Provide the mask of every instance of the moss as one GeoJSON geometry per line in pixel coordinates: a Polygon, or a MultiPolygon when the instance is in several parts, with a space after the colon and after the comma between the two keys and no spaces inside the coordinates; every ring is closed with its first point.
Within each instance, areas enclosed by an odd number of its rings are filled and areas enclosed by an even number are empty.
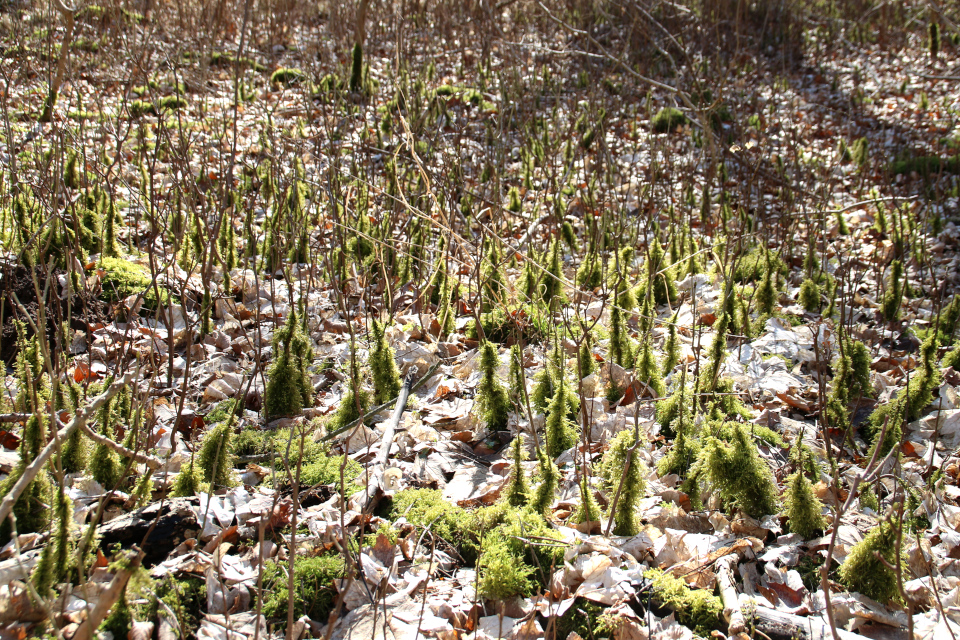
{"type": "Polygon", "coordinates": [[[109,614],[103,621],[100,626],[101,631],[112,633],[113,639],[122,639],[127,638],[133,623],[133,619],[132,614],[127,604],[125,594],[121,594],[120,598],[111,610],[109,614]]]}
{"type": "MultiPolygon", "coordinates": [[[[12,513],[16,518],[17,530],[19,534],[44,531],[48,525],[50,516],[48,506],[53,496],[53,485],[46,471],[42,470],[22,493],[14,504],[12,513]]],[[[19,480],[29,463],[35,459],[46,444],[47,434],[45,417],[39,413],[33,413],[25,425],[20,446],[20,456],[12,473],[0,483],[0,497],[5,497],[19,480]]],[[[5,519],[0,525],[0,542],[5,543],[11,535],[10,519],[5,519]]]]}
{"type": "Polygon", "coordinates": [[[372,327],[374,345],[371,351],[369,360],[374,382],[374,401],[377,405],[390,401],[398,396],[401,388],[401,383],[399,371],[396,365],[394,351],[385,338],[383,325],[374,320],[372,327]]]}
{"type": "Polygon", "coordinates": [[[186,99],[177,95],[172,95],[170,96],[166,96],[160,99],[157,106],[158,111],[171,110],[179,110],[187,107],[188,103],[186,99]]]}
{"type": "Polygon", "coordinates": [[[587,474],[582,474],[579,484],[580,500],[576,510],[570,515],[570,520],[574,523],[596,522],[600,520],[601,516],[600,508],[589,485],[587,474]]]}
{"type": "Polygon", "coordinates": [[[941,173],[960,174],[960,156],[947,157],[929,156],[919,156],[911,158],[895,161],[891,164],[890,169],[894,175],[916,173],[923,177],[927,177],[941,173]]]}
{"type": "Polygon", "coordinates": [[[237,407],[239,403],[238,399],[233,398],[222,401],[215,406],[204,418],[205,423],[209,425],[214,425],[229,419],[231,416],[235,415],[237,407]]]}
{"type": "Polygon", "coordinates": [[[647,282],[652,292],[655,305],[664,305],[673,302],[678,296],[675,284],[675,273],[672,267],[668,267],[664,250],[659,240],[655,238],[650,244],[648,257],[646,262],[647,282]]]}
{"type": "Polygon", "coordinates": [[[243,429],[232,437],[230,441],[232,452],[235,456],[248,456],[264,454],[268,452],[268,438],[266,433],[258,428],[254,427],[249,427],[243,429]]]}
{"type": "Polygon", "coordinates": [[[143,303],[140,311],[152,312],[170,303],[175,305],[179,304],[179,298],[170,294],[163,286],[154,285],[147,269],[130,261],[111,257],[102,257],[98,267],[104,271],[101,283],[104,298],[107,302],[115,303],[133,295],[142,294],[143,303]],[[161,295],[157,298],[157,289],[161,295]]]}
{"type": "Polygon", "coordinates": [[[189,497],[197,495],[202,490],[202,473],[192,460],[188,466],[181,468],[174,481],[171,488],[171,496],[176,497],[189,497]]]}
{"type": "Polygon", "coordinates": [[[545,427],[545,447],[548,455],[555,457],[576,444],[578,436],[576,425],[570,418],[571,408],[578,405],[572,389],[565,379],[558,377],[556,383],[556,389],[548,406],[545,427]]]}
{"type": "Polygon", "coordinates": [[[892,567],[903,560],[896,559],[896,548],[897,530],[891,521],[884,521],[869,531],[862,541],[855,545],[840,568],[840,577],[845,586],[852,591],[858,592],[883,604],[896,600],[899,596],[898,584],[896,571],[892,567]]]}
{"type": "Polygon", "coordinates": [[[894,260],[891,265],[890,275],[881,303],[881,312],[884,318],[888,322],[893,322],[899,317],[900,307],[904,293],[904,284],[903,263],[899,260],[894,260]]]}
{"type": "Polygon", "coordinates": [[[643,574],[651,583],[653,599],[660,605],[674,611],[679,622],[691,628],[699,635],[709,638],[711,630],[719,628],[723,606],[719,598],[701,589],[689,588],[683,580],[676,578],[672,575],[659,569],[650,569],[643,574]]]}
{"type": "Polygon", "coordinates": [[[920,346],[920,368],[910,379],[906,388],[900,391],[896,399],[878,407],[870,416],[869,430],[871,438],[875,440],[882,430],[885,422],[890,421],[881,454],[885,455],[895,443],[899,443],[903,422],[911,422],[919,419],[923,410],[933,400],[933,392],[940,384],[941,376],[936,364],[937,340],[933,333],[920,346]]]}
{"type": "Polygon", "coordinates": [[[821,295],[819,286],[813,279],[807,278],[802,283],[798,300],[799,304],[806,310],[810,312],[815,312],[819,310],[821,302],[821,295]]]}
{"type": "Polygon", "coordinates": [[[598,253],[594,252],[589,252],[580,264],[576,273],[575,280],[578,287],[591,291],[601,286],[603,278],[603,267],[601,259],[598,253]]]}
{"type": "MultiPolygon", "coordinates": [[[[305,462],[301,469],[300,482],[301,487],[321,485],[333,485],[339,488],[340,484],[340,470],[344,460],[344,456],[322,455],[309,462],[305,462]]],[[[342,473],[346,485],[344,494],[349,495],[363,487],[356,482],[363,470],[360,464],[354,460],[348,458],[342,473]]]]}
{"type": "Polygon", "coordinates": [[[942,358],[941,367],[945,368],[952,367],[956,370],[960,364],[960,344],[957,345],[942,358]]]}
{"type": "MultiPolygon", "coordinates": [[[[293,597],[294,615],[295,620],[305,615],[313,620],[326,621],[333,610],[336,600],[335,580],[343,577],[345,568],[342,556],[338,553],[312,557],[297,556],[294,561],[294,583],[298,591],[293,597]]],[[[268,618],[277,620],[279,628],[285,628],[289,598],[287,570],[288,564],[270,561],[264,566],[263,581],[267,587],[262,609],[263,615],[268,618]]]]}
{"type": "Polygon", "coordinates": [[[307,75],[299,69],[289,68],[279,68],[271,74],[270,81],[272,84],[289,86],[299,84],[303,82],[307,79],[307,75]]]}
{"type": "Polygon", "coordinates": [[[671,395],[656,402],[655,409],[655,419],[661,426],[661,433],[668,438],[673,438],[678,431],[679,420],[686,416],[693,402],[692,391],[682,380],[671,395]]]}
{"type": "Polygon", "coordinates": [[[554,501],[560,477],[559,471],[555,463],[545,451],[542,449],[537,452],[538,464],[538,471],[541,481],[534,491],[529,507],[536,513],[545,514],[554,501]]]}
{"type": "Polygon", "coordinates": [[[532,588],[530,577],[534,569],[518,559],[509,549],[506,542],[500,535],[489,535],[484,542],[485,547],[478,568],[479,574],[478,595],[495,600],[505,600],[515,596],[521,596],[528,595],[532,588]]]}
{"type": "Polygon", "coordinates": [[[363,53],[361,44],[358,41],[354,46],[352,53],[352,59],[350,83],[350,90],[356,92],[361,90],[363,79],[363,53]]]}
{"type": "MultiPolygon", "coordinates": [[[[498,307],[489,312],[482,313],[480,319],[484,339],[496,343],[510,343],[518,340],[528,344],[540,344],[550,332],[548,319],[542,311],[532,304],[525,304],[521,306],[498,307]]],[[[480,335],[474,323],[467,325],[466,337],[472,339],[479,339],[480,335]]]]}
{"type": "Polygon", "coordinates": [[[523,471],[522,464],[527,457],[524,448],[524,438],[519,433],[512,442],[510,451],[512,463],[509,481],[503,493],[503,499],[512,506],[518,507],[526,504],[529,498],[530,488],[523,471]]]}
{"type": "MultiPolygon", "coordinates": [[[[111,490],[117,487],[121,481],[124,470],[124,465],[119,456],[114,450],[103,444],[97,443],[94,449],[89,467],[92,477],[107,490],[111,490]]],[[[97,420],[100,425],[100,433],[108,438],[113,439],[113,426],[116,418],[113,409],[114,402],[107,402],[97,414],[97,420]]],[[[105,388],[110,383],[105,383],[105,388]]]]}
{"type": "Polygon", "coordinates": [[[759,518],[763,516],[777,513],[778,509],[777,490],[772,471],[759,455],[756,446],[744,426],[738,425],[733,429],[731,443],[727,444],[716,438],[710,438],[701,453],[702,469],[706,477],[727,507],[740,509],[748,515],[759,518]]]}
{"type": "Polygon", "coordinates": [[[479,369],[481,376],[476,395],[479,413],[487,428],[493,431],[500,431],[506,428],[510,406],[509,397],[506,389],[497,376],[496,371],[500,364],[500,360],[495,346],[490,341],[484,341],[480,348],[479,355],[479,369]]]}
{"type": "Polygon", "coordinates": [[[811,538],[815,533],[824,529],[826,525],[826,520],[822,514],[823,504],[814,493],[812,485],[803,472],[798,471],[787,478],[787,488],[784,494],[785,513],[788,519],[789,530],[798,534],[805,539],[811,538]]]}
{"type": "Polygon", "coordinates": [[[611,441],[609,449],[604,453],[598,473],[603,479],[611,504],[619,487],[620,493],[614,516],[613,535],[630,536],[639,532],[639,523],[636,513],[640,500],[643,496],[646,486],[644,475],[644,467],[639,458],[636,433],[631,429],[627,429],[617,434],[611,441]]]}
{"type": "Polygon", "coordinates": [[[395,494],[389,516],[392,521],[404,516],[410,523],[422,528],[430,527],[433,534],[457,548],[458,552],[469,562],[476,561],[476,544],[467,536],[472,528],[473,518],[466,510],[444,501],[441,491],[429,489],[407,489],[395,494]]]}
{"type": "Polygon", "coordinates": [[[563,277],[560,247],[560,239],[555,239],[549,254],[550,256],[539,287],[542,301],[551,309],[555,309],[566,300],[563,290],[561,278],[563,277]]]}
{"type": "MultiPolygon", "coordinates": [[[[201,578],[188,575],[177,580],[168,574],[158,585],[154,605],[159,610],[158,600],[167,605],[173,613],[181,629],[196,629],[206,607],[206,581],[201,578]]],[[[149,618],[154,618],[156,613],[149,618]]]]}
{"type": "Polygon", "coordinates": [[[144,100],[132,100],[127,106],[128,112],[131,118],[137,119],[142,117],[145,115],[156,115],[156,108],[152,102],[144,100]]]}
{"type": "Polygon", "coordinates": [[[651,121],[651,127],[654,132],[659,133],[667,133],[672,132],[689,123],[689,119],[683,112],[676,108],[672,107],[665,107],[660,109],[651,121]]]}
{"type": "Polygon", "coordinates": [[[312,347],[298,319],[296,312],[290,314],[283,328],[277,331],[273,338],[273,345],[277,355],[268,373],[268,380],[264,392],[264,411],[268,420],[278,417],[300,414],[301,409],[311,405],[313,389],[307,368],[313,357],[312,347]]]}
{"type": "MultiPolygon", "coordinates": [[[[528,508],[512,507],[503,501],[492,506],[479,509],[473,514],[472,535],[477,536],[484,534],[483,545],[493,536],[501,536],[508,550],[518,561],[539,568],[533,579],[536,584],[545,587],[548,579],[553,573],[553,569],[562,566],[566,546],[563,536],[549,525],[543,515],[528,508]],[[529,544],[535,540],[538,544],[529,544]]],[[[483,565],[483,557],[477,563],[483,565]]]]}
{"type": "Polygon", "coordinates": [[[226,421],[218,424],[208,431],[203,440],[197,454],[197,464],[202,474],[203,480],[211,484],[215,488],[232,486],[234,482],[231,473],[233,464],[230,443],[232,435],[232,421],[226,421]]]}
{"type": "Polygon", "coordinates": [[[617,628],[616,621],[605,615],[609,607],[587,600],[579,599],[561,616],[556,621],[556,632],[555,636],[558,640],[569,638],[571,633],[575,633],[577,638],[590,639],[606,637],[616,637],[615,631],[617,628]]]}
{"type": "Polygon", "coordinates": [[[869,142],[867,138],[861,137],[852,144],[851,151],[851,158],[858,166],[862,167],[866,165],[869,160],[869,142]]]}

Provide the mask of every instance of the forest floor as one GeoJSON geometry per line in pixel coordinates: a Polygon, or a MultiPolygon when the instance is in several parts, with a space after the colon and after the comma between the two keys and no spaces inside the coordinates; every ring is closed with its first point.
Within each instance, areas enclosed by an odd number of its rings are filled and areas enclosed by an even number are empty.
{"type": "MultiPolygon", "coordinates": [[[[960,38],[944,27],[936,57],[923,24],[886,47],[809,25],[795,50],[761,47],[709,53],[657,35],[651,60],[629,62],[626,25],[574,27],[574,17],[542,5],[533,26],[512,17],[473,43],[418,24],[372,29],[361,57],[328,33],[331,16],[301,25],[276,44],[237,21],[216,44],[198,45],[171,20],[83,8],[69,31],[42,8],[3,13],[0,355],[7,364],[0,402],[0,495],[19,497],[0,530],[0,637],[146,638],[560,638],[820,637],[945,638],[960,634],[960,178],[960,38]],[[51,122],[38,122],[66,38],[73,41],[51,122]],[[39,471],[24,491],[13,488],[33,464],[39,471]]],[[[703,35],[683,13],[671,26],[690,40],[703,35]]]]}

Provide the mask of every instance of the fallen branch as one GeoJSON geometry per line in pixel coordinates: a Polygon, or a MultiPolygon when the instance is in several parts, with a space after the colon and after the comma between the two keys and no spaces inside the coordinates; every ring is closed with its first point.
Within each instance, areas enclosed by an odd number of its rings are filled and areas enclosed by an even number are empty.
{"type": "Polygon", "coordinates": [[[61,443],[66,441],[74,430],[83,424],[109,400],[122,389],[127,387],[137,376],[138,370],[133,370],[128,372],[99,395],[88,405],[76,413],[73,419],[59,431],[40,453],[24,470],[19,479],[0,503],[0,523],[10,515],[14,505],[24,491],[36,477],[41,469],[61,443]]]}
{"type": "Polygon", "coordinates": [[[138,551],[129,564],[119,569],[105,591],[101,593],[96,605],[74,634],[72,640],[89,640],[94,637],[95,632],[124,592],[131,576],[140,564],[143,553],[138,551]]]}
{"type": "Polygon", "coordinates": [[[716,572],[720,589],[720,593],[724,608],[723,614],[728,623],[728,637],[737,637],[746,632],[746,625],[743,613],[739,604],[738,594],[735,584],[734,570],[740,559],[738,554],[733,553],[724,556],[717,561],[716,572]]]}
{"type": "Polygon", "coordinates": [[[85,422],[78,426],[86,435],[97,443],[106,446],[124,457],[131,458],[136,462],[144,464],[152,471],[156,470],[162,466],[162,461],[153,456],[131,450],[99,433],[92,430],[85,422]]]}
{"type": "Polygon", "coordinates": [[[410,372],[404,382],[399,395],[396,401],[394,413],[385,428],[380,449],[378,454],[377,463],[380,467],[385,467],[388,458],[396,428],[399,424],[403,412],[413,385],[413,375],[415,375],[416,366],[414,370],[410,372]]]}
{"type": "Polygon", "coordinates": [[[33,414],[29,413],[10,413],[8,414],[0,414],[0,423],[26,423],[33,414]]]}
{"type": "MultiPolygon", "coordinates": [[[[357,426],[363,421],[386,408],[396,405],[399,396],[387,402],[372,408],[359,418],[338,429],[327,434],[321,438],[321,441],[328,441],[357,426]]],[[[441,362],[436,362],[427,370],[426,374],[410,387],[408,394],[414,392],[420,388],[427,380],[431,378],[439,366],[441,362]]]]}

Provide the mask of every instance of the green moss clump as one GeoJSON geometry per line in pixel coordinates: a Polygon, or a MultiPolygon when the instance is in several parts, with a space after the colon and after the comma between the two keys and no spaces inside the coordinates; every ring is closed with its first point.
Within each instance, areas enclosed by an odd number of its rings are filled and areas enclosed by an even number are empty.
{"type": "Polygon", "coordinates": [[[939,370],[936,366],[936,355],[938,347],[935,334],[931,334],[920,346],[920,369],[909,381],[906,389],[900,391],[896,399],[878,407],[870,416],[869,429],[871,439],[876,440],[883,429],[884,424],[888,422],[887,433],[881,446],[880,455],[886,455],[894,445],[898,445],[902,434],[903,422],[911,422],[919,419],[922,411],[932,401],[934,390],[939,387],[941,378],[939,370]]]}
{"type": "Polygon", "coordinates": [[[516,507],[522,506],[526,504],[529,498],[530,488],[522,468],[522,463],[527,457],[524,448],[524,437],[519,433],[514,439],[511,445],[511,456],[512,464],[510,478],[506,487],[503,493],[503,499],[510,505],[516,507]]]}
{"type": "MultiPolygon", "coordinates": [[[[320,485],[333,485],[339,488],[340,484],[340,470],[344,460],[344,456],[321,455],[308,462],[304,462],[300,474],[300,485],[304,487],[320,485]]],[[[346,484],[344,494],[349,495],[362,488],[356,481],[363,471],[362,466],[354,460],[347,458],[346,465],[343,469],[343,477],[346,484]]]]}
{"type": "MultiPolygon", "coordinates": [[[[534,305],[526,304],[517,307],[510,306],[506,307],[498,306],[491,311],[481,314],[481,327],[484,339],[496,343],[509,343],[520,339],[527,344],[540,344],[550,332],[548,316],[534,305]]],[[[480,339],[480,333],[473,322],[466,327],[466,337],[472,339],[480,339]]]]}
{"type": "MultiPolygon", "coordinates": [[[[548,524],[544,516],[528,508],[515,508],[502,501],[492,506],[479,509],[473,515],[474,520],[471,526],[474,537],[484,533],[484,545],[493,536],[502,536],[509,551],[516,557],[518,562],[525,562],[532,566],[539,566],[543,568],[543,573],[538,572],[535,581],[543,587],[556,567],[562,566],[565,546],[562,535],[548,524]],[[534,539],[540,544],[532,545],[528,543],[534,539]]],[[[478,564],[483,564],[481,558],[478,564]]]]}
{"type": "Polygon", "coordinates": [[[292,312],[283,327],[274,334],[273,341],[276,357],[268,373],[268,379],[264,394],[264,411],[268,420],[278,417],[298,414],[303,407],[311,406],[313,400],[311,378],[307,369],[313,358],[313,350],[310,341],[298,319],[297,312],[292,312]]]}
{"type": "Polygon", "coordinates": [[[801,470],[787,477],[787,488],[784,494],[785,511],[788,521],[789,530],[798,534],[805,539],[811,538],[815,533],[824,529],[826,525],[826,520],[822,514],[823,504],[814,493],[812,485],[801,470]]]}
{"type": "Polygon", "coordinates": [[[923,177],[927,177],[943,173],[960,174],[960,155],[956,156],[943,158],[936,156],[922,156],[896,161],[891,164],[891,172],[895,175],[916,173],[923,177]]]}
{"type": "Polygon", "coordinates": [[[445,501],[440,491],[428,489],[405,489],[394,496],[389,516],[392,521],[404,516],[408,522],[422,528],[429,526],[434,535],[454,546],[463,558],[469,563],[475,562],[477,557],[477,545],[471,536],[474,520],[470,513],[445,501]]]}
{"type": "Polygon", "coordinates": [[[688,587],[683,580],[659,569],[650,569],[643,574],[651,582],[653,599],[662,606],[674,611],[679,622],[691,628],[700,636],[709,637],[711,630],[719,628],[723,606],[720,599],[704,590],[688,587]]]}
{"type": "Polygon", "coordinates": [[[869,531],[863,540],[855,545],[840,568],[840,577],[845,586],[852,591],[858,592],[883,604],[896,600],[899,596],[897,573],[892,567],[903,561],[896,557],[896,545],[897,533],[895,525],[889,521],[884,521],[869,531]],[[885,561],[879,560],[878,555],[885,561]]]}
{"type": "Polygon", "coordinates": [[[869,142],[867,138],[861,137],[852,144],[851,151],[851,158],[858,166],[863,167],[866,165],[869,159],[869,142]]]}
{"type": "Polygon", "coordinates": [[[818,285],[812,278],[807,278],[802,282],[798,301],[803,308],[810,312],[815,312],[819,310],[821,302],[821,293],[818,285]]]}
{"type": "Polygon", "coordinates": [[[173,110],[179,110],[187,107],[188,103],[186,99],[177,95],[172,95],[161,98],[158,102],[157,109],[158,111],[173,110]]]}
{"type": "Polygon", "coordinates": [[[208,431],[202,442],[197,454],[197,463],[202,473],[203,480],[210,483],[213,488],[228,487],[234,484],[231,472],[233,464],[230,443],[232,435],[232,420],[227,420],[218,424],[208,431]]]}
{"type": "Polygon", "coordinates": [[[667,133],[675,131],[679,128],[689,123],[689,119],[683,112],[676,108],[672,107],[665,107],[660,109],[651,121],[651,127],[654,132],[659,133],[667,133]]]}
{"type": "Polygon", "coordinates": [[[533,587],[529,576],[533,573],[533,568],[522,562],[518,562],[516,557],[510,552],[504,539],[498,536],[489,536],[485,543],[485,548],[479,566],[480,576],[478,588],[479,595],[496,600],[505,600],[515,596],[527,595],[533,587]]]}
{"type": "Polygon", "coordinates": [[[101,283],[104,298],[107,302],[115,303],[133,295],[142,294],[143,305],[140,310],[150,312],[157,310],[158,306],[166,306],[170,303],[179,304],[178,298],[171,295],[164,287],[157,285],[156,290],[146,268],[126,260],[109,257],[102,257],[99,266],[104,272],[101,283]],[[157,298],[157,289],[161,297],[157,298]]]}
{"type": "Polygon", "coordinates": [[[228,420],[232,416],[236,414],[236,410],[239,403],[238,399],[234,398],[230,398],[219,403],[209,412],[204,417],[205,424],[212,425],[228,420]]]}
{"type": "MultiPolygon", "coordinates": [[[[53,492],[53,485],[45,469],[41,471],[22,493],[14,504],[12,513],[16,516],[17,530],[20,534],[45,530],[49,522],[49,505],[53,492]]],[[[34,413],[25,424],[20,449],[20,457],[12,473],[0,483],[0,498],[6,496],[20,479],[27,466],[38,456],[46,443],[46,419],[43,414],[34,413]]],[[[10,519],[5,519],[0,525],[0,542],[6,543],[11,534],[10,519]]]]}
{"type": "Polygon", "coordinates": [[[500,364],[500,360],[495,345],[487,340],[480,346],[479,357],[479,369],[481,373],[481,380],[477,387],[476,395],[479,412],[488,429],[495,431],[504,430],[507,425],[510,403],[507,390],[497,376],[496,371],[500,364]]]}
{"type": "Polygon", "coordinates": [[[202,472],[192,460],[187,467],[182,467],[174,480],[171,490],[171,496],[176,497],[189,497],[197,495],[203,488],[203,483],[202,472]]]}
{"type": "Polygon", "coordinates": [[[928,43],[930,56],[933,60],[937,58],[940,50],[941,41],[939,24],[936,22],[930,22],[928,29],[928,43]]]}
{"type": "Polygon", "coordinates": [[[959,344],[945,355],[941,363],[941,367],[945,368],[952,367],[956,370],[960,364],[960,344],[959,344]]]}
{"type": "Polygon", "coordinates": [[[778,513],[778,492],[773,474],[769,467],[760,457],[755,444],[744,426],[738,424],[732,431],[731,443],[727,444],[716,438],[710,438],[701,453],[702,471],[722,500],[729,507],[740,509],[748,515],[758,518],[763,516],[778,513]]]}
{"type": "MultiPolygon", "coordinates": [[[[181,629],[193,629],[197,627],[206,607],[206,581],[201,578],[189,575],[177,580],[168,575],[159,584],[156,591],[157,601],[151,604],[159,610],[158,600],[167,605],[173,613],[181,629]]],[[[156,614],[149,615],[149,619],[154,619],[156,614]]]]}
{"type": "Polygon", "coordinates": [[[611,502],[619,487],[620,493],[615,512],[613,534],[623,536],[636,535],[640,529],[636,513],[637,508],[646,488],[643,463],[639,459],[636,433],[630,429],[626,429],[615,436],[611,441],[609,449],[604,453],[598,474],[603,478],[611,502]]]}
{"type": "Polygon", "coordinates": [[[884,318],[888,322],[893,322],[899,317],[900,307],[904,292],[904,284],[903,263],[899,260],[894,260],[891,265],[890,276],[881,303],[881,312],[884,318]]]}
{"type": "Polygon", "coordinates": [[[284,68],[280,67],[271,74],[270,81],[272,84],[289,86],[299,84],[303,82],[307,79],[307,75],[299,69],[291,68],[284,68]]]}
{"type": "Polygon", "coordinates": [[[537,452],[538,464],[538,470],[541,481],[534,491],[530,504],[530,509],[539,514],[545,514],[554,501],[560,477],[559,469],[547,453],[542,449],[537,452]]]}
{"type": "Polygon", "coordinates": [[[381,323],[374,321],[372,327],[374,346],[370,353],[370,367],[372,372],[374,385],[374,401],[377,405],[390,401],[398,396],[401,388],[401,383],[399,371],[396,365],[394,351],[385,338],[384,328],[381,323]]]}
{"type": "Polygon", "coordinates": [[[113,639],[122,639],[127,638],[133,623],[133,616],[127,604],[125,594],[121,594],[121,597],[113,607],[110,613],[103,621],[100,626],[101,631],[112,633],[113,639]]]}
{"type": "Polygon", "coordinates": [[[558,640],[570,637],[571,632],[581,638],[589,638],[616,637],[615,631],[618,627],[616,620],[605,614],[609,607],[586,600],[580,599],[556,620],[556,632],[555,636],[558,640]]]}
{"type": "Polygon", "coordinates": [[[354,46],[352,53],[352,59],[350,83],[350,90],[356,92],[362,88],[363,78],[363,53],[361,44],[358,41],[354,46]]]}
{"type": "Polygon", "coordinates": [[[131,118],[137,119],[149,114],[150,115],[156,115],[156,110],[155,106],[152,102],[144,100],[133,100],[128,105],[128,112],[131,118]]]}
{"type": "MultiPolygon", "coordinates": [[[[336,600],[335,580],[343,577],[345,568],[341,554],[329,554],[313,557],[297,556],[294,562],[294,581],[297,591],[293,599],[295,620],[305,615],[314,620],[326,621],[333,610],[336,600]]],[[[265,617],[277,620],[279,628],[285,628],[289,598],[287,570],[288,565],[270,561],[264,567],[263,581],[269,588],[263,602],[262,612],[265,617]]]]}

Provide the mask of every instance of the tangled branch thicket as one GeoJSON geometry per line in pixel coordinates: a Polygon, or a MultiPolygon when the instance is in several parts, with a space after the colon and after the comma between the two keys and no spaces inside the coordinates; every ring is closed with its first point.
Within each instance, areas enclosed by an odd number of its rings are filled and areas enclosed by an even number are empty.
{"type": "Polygon", "coordinates": [[[817,624],[828,633],[880,621],[925,639],[958,633],[957,528],[960,234],[960,11],[950,3],[923,1],[516,0],[303,2],[284,0],[41,2],[0,2],[0,356],[7,366],[0,406],[0,623],[9,633],[85,640],[99,630],[121,636],[342,637],[388,618],[394,635],[594,637],[746,631],[746,618],[763,634],[817,624]]]}

